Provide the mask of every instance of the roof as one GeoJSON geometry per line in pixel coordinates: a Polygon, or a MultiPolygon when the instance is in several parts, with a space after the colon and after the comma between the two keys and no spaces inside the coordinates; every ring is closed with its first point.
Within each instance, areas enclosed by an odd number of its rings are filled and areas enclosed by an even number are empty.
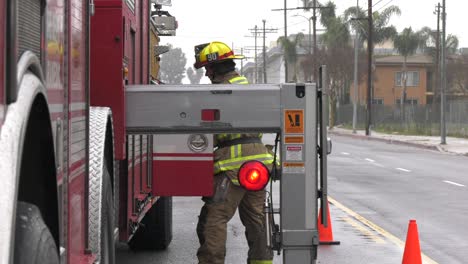
{"type": "MultiPolygon", "coordinates": [[[[388,65],[396,64],[400,65],[404,62],[404,57],[400,55],[391,55],[393,56],[377,57],[376,56],[375,62],[376,60],[376,64],[382,65],[383,64],[390,64],[388,65]]],[[[407,60],[407,64],[431,64],[433,63],[432,58],[431,56],[423,54],[416,54],[418,55],[413,55],[408,57],[407,60]]]]}

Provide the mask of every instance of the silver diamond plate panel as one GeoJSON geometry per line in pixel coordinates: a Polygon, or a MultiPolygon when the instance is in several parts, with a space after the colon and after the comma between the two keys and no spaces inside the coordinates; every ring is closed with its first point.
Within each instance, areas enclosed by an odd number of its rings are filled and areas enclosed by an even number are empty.
{"type": "Polygon", "coordinates": [[[104,107],[90,107],[90,127],[89,160],[89,229],[89,245],[92,252],[96,254],[98,260],[100,256],[100,239],[102,207],[102,196],[103,182],[102,182],[104,158],[105,154],[105,147],[107,123],[111,116],[111,112],[110,108],[104,107]]]}

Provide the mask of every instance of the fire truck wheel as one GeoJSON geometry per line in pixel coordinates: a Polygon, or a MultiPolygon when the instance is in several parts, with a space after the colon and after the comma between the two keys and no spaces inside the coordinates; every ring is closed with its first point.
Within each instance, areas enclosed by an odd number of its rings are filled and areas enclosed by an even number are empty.
{"type": "Polygon", "coordinates": [[[14,255],[14,264],[35,264],[44,263],[59,264],[59,258],[56,244],[54,239],[48,228],[42,218],[41,213],[37,206],[24,202],[18,202],[17,206],[16,217],[15,242],[14,255]]]}
{"type": "Polygon", "coordinates": [[[143,219],[141,225],[129,243],[129,247],[133,250],[159,250],[166,249],[169,245],[172,239],[172,197],[160,197],[150,210],[147,213],[143,219]]]}
{"type": "Polygon", "coordinates": [[[104,163],[103,178],[102,203],[101,217],[102,221],[101,224],[100,239],[101,245],[100,256],[101,260],[100,263],[105,264],[115,264],[115,250],[113,230],[114,230],[114,223],[113,219],[114,213],[113,200],[111,184],[110,176],[109,172],[107,168],[104,163]]]}

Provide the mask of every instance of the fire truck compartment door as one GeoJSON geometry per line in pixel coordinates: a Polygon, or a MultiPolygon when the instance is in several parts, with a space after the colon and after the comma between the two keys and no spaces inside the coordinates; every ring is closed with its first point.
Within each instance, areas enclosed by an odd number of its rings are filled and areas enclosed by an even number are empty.
{"type": "Polygon", "coordinates": [[[211,196],[213,192],[213,134],[155,134],[153,137],[153,164],[152,187],[153,195],[162,196],[211,196]]]}

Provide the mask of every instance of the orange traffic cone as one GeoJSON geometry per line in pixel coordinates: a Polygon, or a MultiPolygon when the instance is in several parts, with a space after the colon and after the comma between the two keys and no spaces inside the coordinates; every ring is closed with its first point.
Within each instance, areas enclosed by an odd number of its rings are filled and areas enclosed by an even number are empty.
{"type": "Polygon", "coordinates": [[[319,242],[320,245],[339,245],[341,241],[335,241],[333,240],[332,223],[330,215],[330,211],[327,202],[327,217],[328,219],[326,228],[322,222],[322,210],[319,210],[318,222],[319,242]]]}
{"type": "Polygon", "coordinates": [[[404,251],[402,264],[422,264],[420,245],[418,236],[418,232],[416,220],[410,220],[409,223],[407,236],[404,251]]]}

